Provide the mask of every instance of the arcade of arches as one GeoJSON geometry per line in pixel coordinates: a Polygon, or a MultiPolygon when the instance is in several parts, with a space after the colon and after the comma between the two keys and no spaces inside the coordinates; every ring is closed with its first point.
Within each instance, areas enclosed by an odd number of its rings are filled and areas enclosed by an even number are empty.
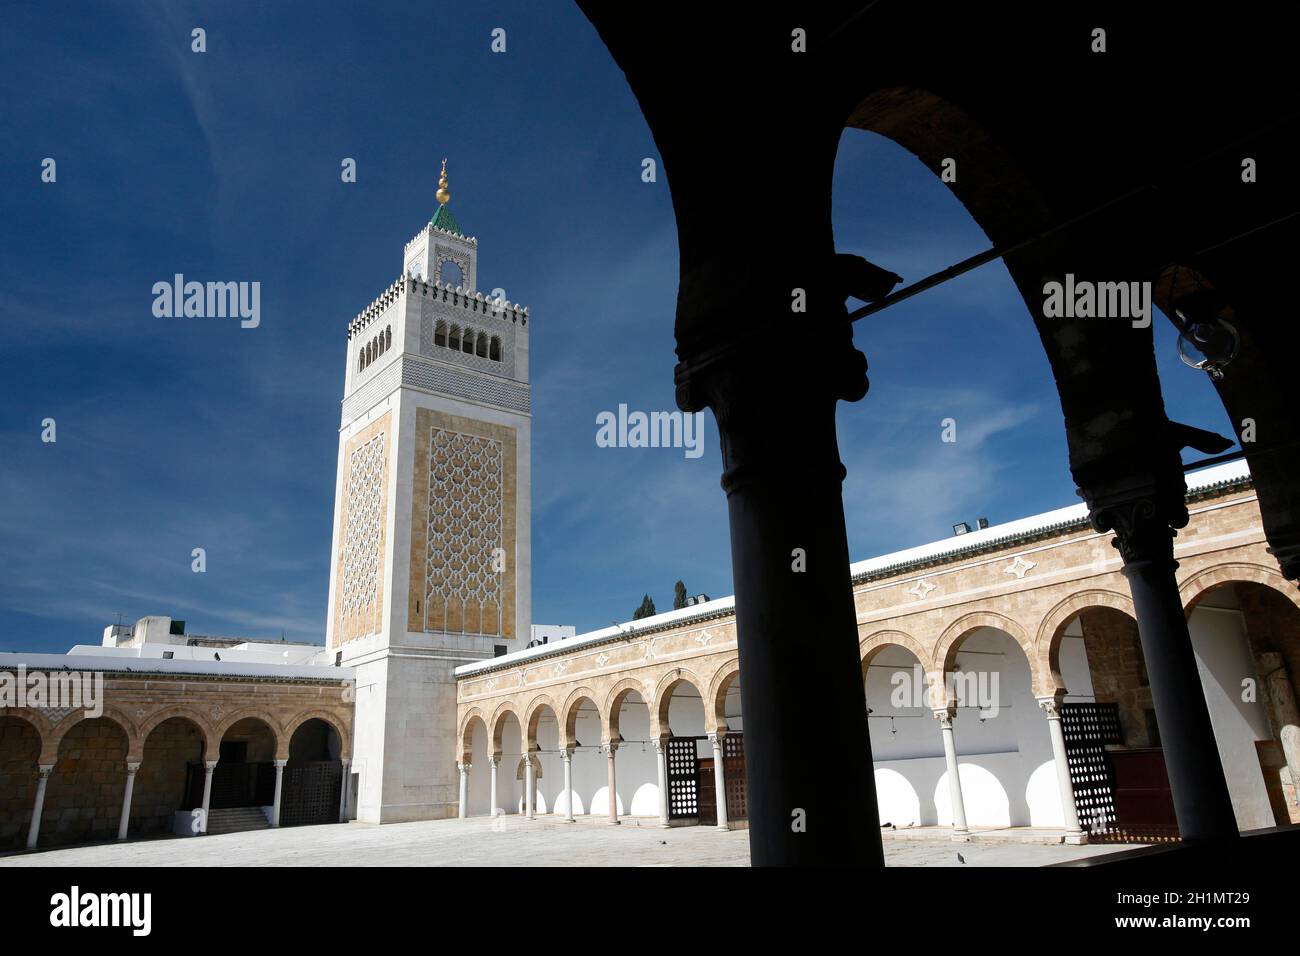
{"type": "Polygon", "coordinates": [[[17,708],[0,709],[0,851],[169,834],[191,835],[235,829],[337,821],[346,815],[344,780],[351,753],[351,681],[310,679],[211,678],[197,675],[140,673],[106,672],[103,715],[89,718],[84,711],[17,708]]]}
{"type": "MultiPolygon", "coordinates": [[[[1177,829],[1131,600],[1111,534],[1093,531],[1081,514],[1029,525],[1029,531],[970,547],[954,546],[890,564],[880,560],[854,566],[854,591],[881,826],[892,828],[952,826],[955,839],[967,839],[971,828],[1038,827],[1056,830],[1066,842],[1176,840],[1177,829]]],[[[498,813],[550,814],[664,825],[699,823],[744,824],[744,755],[734,611],[730,605],[572,647],[538,648],[458,669],[462,816],[498,813]]],[[[1250,478],[1240,469],[1233,478],[1195,487],[1187,498],[1192,522],[1177,537],[1178,580],[1239,828],[1247,830],[1300,821],[1295,785],[1300,747],[1295,675],[1300,674],[1300,608],[1267,549],[1250,478]]],[[[817,714],[809,713],[809,733],[816,733],[817,714]]]]}

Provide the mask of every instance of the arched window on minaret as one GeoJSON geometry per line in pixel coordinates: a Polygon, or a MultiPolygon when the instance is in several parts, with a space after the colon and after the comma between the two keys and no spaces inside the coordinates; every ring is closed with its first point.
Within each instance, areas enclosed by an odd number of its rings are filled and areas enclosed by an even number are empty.
{"type": "Polygon", "coordinates": [[[391,325],[385,328],[385,351],[391,348],[392,342],[391,325]]]}
{"type": "Polygon", "coordinates": [[[488,336],[484,333],[480,332],[477,337],[476,346],[476,355],[485,359],[488,355],[488,336]]]}
{"type": "Polygon", "coordinates": [[[447,324],[443,321],[439,320],[435,326],[434,339],[435,346],[442,347],[447,347],[447,324]]]}
{"type": "Polygon", "coordinates": [[[454,287],[462,287],[466,281],[459,263],[452,259],[444,259],[439,264],[439,278],[443,284],[449,284],[454,287]]]}
{"type": "Polygon", "coordinates": [[[365,358],[364,354],[364,350],[360,350],[358,356],[358,372],[363,371],[365,366],[364,361],[365,358]]]}
{"type": "Polygon", "coordinates": [[[459,350],[460,346],[460,336],[461,334],[459,326],[452,324],[451,329],[449,343],[449,347],[453,350],[459,350]]]}
{"type": "Polygon", "coordinates": [[[462,341],[462,352],[466,354],[473,354],[474,348],[475,335],[472,329],[466,328],[462,341]]]}
{"type": "Polygon", "coordinates": [[[494,361],[501,361],[501,341],[499,337],[493,336],[490,342],[489,353],[489,358],[494,361]]]}

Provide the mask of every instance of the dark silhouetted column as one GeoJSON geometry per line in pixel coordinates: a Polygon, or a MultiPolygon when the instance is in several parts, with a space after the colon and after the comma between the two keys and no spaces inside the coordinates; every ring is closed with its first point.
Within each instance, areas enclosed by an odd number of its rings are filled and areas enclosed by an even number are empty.
{"type": "Polygon", "coordinates": [[[1237,826],[1175,576],[1178,565],[1173,556],[1174,529],[1186,525],[1188,517],[1180,475],[1177,488],[1157,488],[1155,481],[1116,483],[1102,490],[1084,489],[1079,493],[1088,501],[1091,522],[1096,531],[1115,531],[1114,546],[1120,551],[1137,615],[1137,622],[1180,832],[1184,840],[1193,841],[1237,837],[1237,826]]]}
{"type": "Polygon", "coordinates": [[[719,354],[677,366],[678,405],[691,412],[709,406],[719,427],[724,469],[722,484],[728,499],[745,740],[751,861],[755,865],[883,865],[841,490],[844,475],[835,434],[835,402],[860,399],[867,389],[865,357],[853,349],[846,324],[824,326],[802,315],[799,327],[818,343],[816,349],[785,349],[769,334],[755,334],[753,343],[738,344],[719,354]]]}

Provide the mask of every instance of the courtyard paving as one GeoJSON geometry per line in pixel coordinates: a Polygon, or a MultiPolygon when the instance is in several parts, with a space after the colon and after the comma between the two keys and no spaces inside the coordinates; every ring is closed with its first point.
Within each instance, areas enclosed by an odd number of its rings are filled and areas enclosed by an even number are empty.
{"type": "MultiPolygon", "coordinates": [[[[490,819],[486,817],[377,826],[363,824],[299,827],[187,838],[165,838],[102,844],[0,856],[0,866],[98,867],[111,866],[746,866],[749,862],[747,834],[744,830],[721,832],[709,827],[681,827],[666,830],[632,821],[614,828],[595,821],[567,824],[557,819],[526,820],[515,815],[490,819]]],[[[1018,844],[997,842],[957,844],[940,840],[887,840],[884,847],[888,866],[1041,866],[1113,851],[1116,847],[1018,844]]]]}

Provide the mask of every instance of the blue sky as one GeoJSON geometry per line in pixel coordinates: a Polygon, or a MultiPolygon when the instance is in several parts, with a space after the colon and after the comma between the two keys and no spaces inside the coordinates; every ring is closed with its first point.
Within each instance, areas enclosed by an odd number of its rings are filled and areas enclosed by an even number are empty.
{"type": "MultiPolygon", "coordinates": [[[[480,241],[479,284],[532,308],[534,620],[591,628],[628,618],[646,590],[666,610],[678,577],[694,592],[731,593],[730,556],[716,430],[706,415],[706,455],[688,461],[679,450],[597,448],[595,416],[604,409],[671,409],[677,241],[666,182],[642,183],[641,159],[658,154],[624,80],[584,17],[570,3],[169,3],[8,3],[0,45],[0,177],[0,308],[5,396],[0,408],[0,650],[57,650],[97,640],[104,624],[157,612],[188,620],[190,631],[323,641],[346,323],[400,272],[402,248],[433,212],[438,160],[448,156],[455,216],[480,241]],[[192,279],[260,281],[262,325],[243,331],[234,320],[154,318],[151,286],[179,271],[192,279]],[[342,158],[357,159],[358,182],[340,181],[342,158]],[[493,28],[507,30],[507,53],[489,52],[493,28]],[[207,30],[207,53],[190,52],[192,28],[207,30]],[[207,573],[191,572],[191,548],[207,550],[207,573]],[[43,158],[57,159],[57,183],[40,182],[43,158]],[[40,441],[42,419],[57,420],[57,443],[40,441]]],[[[851,553],[857,559],[947,536],[955,520],[1006,520],[1075,501],[1053,382],[1030,319],[999,262],[857,324],[856,338],[872,365],[869,397],[838,411],[851,553]],[[957,418],[958,442],[940,443],[940,419],[957,418]]],[[[987,247],[983,233],[936,177],[888,140],[846,132],[836,169],[836,243],[914,280],[987,247]]],[[[1229,434],[1225,415],[1205,377],[1178,364],[1171,328],[1158,316],[1157,352],[1170,416],[1229,434]]]]}

